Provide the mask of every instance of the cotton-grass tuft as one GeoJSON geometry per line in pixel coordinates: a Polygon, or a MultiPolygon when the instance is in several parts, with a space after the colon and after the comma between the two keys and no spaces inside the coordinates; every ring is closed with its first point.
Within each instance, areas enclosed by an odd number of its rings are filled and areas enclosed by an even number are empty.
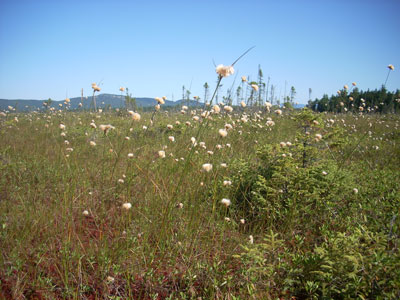
{"type": "Polygon", "coordinates": [[[133,121],[140,121],[141,117],[142,116],[138,113],[132,111],[128,111],[131,116],[133,121]]]}
{"type": "Polygon", "coordinates": [[[228,132],[224,129],[219,129],[219,131],[218,131],[220,136],[224,138],[225,137],[227,136],[228,132]]]}
{"type": "Polygon", "coordinates": [[[159,103],[157,104],[163,105],[161,104],[165,104],[164,98],[156,97],[155,100],[159,103]]]}
{"type": "Polygon", "coordinates": [[[113,277],[109,276],[107,278],[107,282],[110,283],[114,282],[115,279],[113,277]]]}
{"type": "Polygon", "coordinates": [[[99,92],[101,90],[97,85],[96,83],[92,83],[92,88],[96,93],[96,91],[99,92]]]}
{"type": "Polygon", "coordinates": [[[251,84],[252,89],[257,92],[259,89],[258,85],[256,84],[251,84]]]}
{"type": "Polygon", "coordinates": [[[234,74],[234,70],[233,66],[225,66],[221,64],[216,67],[216,73],[221,77],[227,77],[233,74],[234,74]]]}
{"type": "Polygon", "coordinates": [[[254,239],[252,235],[249,235],[249,244],[253,244],[254,243],[254,239]]]}
{"type": "Polygon", "coordinates": [[[124,203],[122,206],[123,209],[127,210],[131,209],[132,205],[131,203],[127,202],[128,203],[124,203]]]}
{"type": "Polygon", "coordinates": [[[106,134],[107,134],[109,130],[115,129],[115,127],[109,124],[106,125],[102,124],[103,125],[99,125],[99,129],[103,131],[105,135],[106,134]]]}
{"type": "Polygon", "coordinates": [[[158,152],[158,156],[161,158],[165,158],[166,157],[165,152],[166,151],[161,150],[159,151],[158,152]]]}
{"type": "Polygon", "coordinates": [[[231,201],[228,199],[224,198],[221,200],[221,204],[222,204],[227,207],[231,205],[231,201]]]}
{"type": "Polygon", "coordinates": [[[212,164],[208,163],[206,163],[202,165],[202,169],[206,172],[210,172],[211,171],[213,167],[212,164]]]}
{"type": "Polygon", "coordinates": [[[214,113],[218,114],[219,112],[220,114],[220,106],[218,105],[214,105],[212,109],[214,113]]]}
{"type": "Polygon", "coordinates": [[[224,105],[224,110],[229,113],[233,111],[233,108],[230,106],[226,105],[225,107],[224,105]]]}
{"type": "Polygon", "coordinates": [[[386,67],[388,68],[388,72],[384,85],[385,87],[387,82],[391,71],[394,71],[394,66],[391,64],[390,64],[386,67]]]}

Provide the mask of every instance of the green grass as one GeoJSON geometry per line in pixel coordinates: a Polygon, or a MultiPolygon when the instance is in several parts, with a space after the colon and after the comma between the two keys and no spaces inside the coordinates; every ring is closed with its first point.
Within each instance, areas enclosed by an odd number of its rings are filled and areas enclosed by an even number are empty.
{"type": "Polygon", "coordinates": [[[400,298],[400,256],[399,251],[400,227],[400,118],[396,115],[320,115],[305,111],[284,111],[282,116],[237,108],[233,113],[213,114],[211,119],[193,120],[189,112],[185,114],[159,112],[155,116],[155,123],[150,125],[151,113],[143,113],[140,121],[134,123],[127,113],[105,112],[100,113],[74,112],[18,114],[18,123],[12,114],[0,118],[0,298],[11,299],[200,299],[291,299],[400,298]],[[228,123],[234,127],[225,138],[219,137],[218,130],[228,123]],[[99,124],[112,124],[115,128],[104,134],[99,128],[99,124]],[[212,163],[213,171],[203,172],[203,163],[212,163]],[[220,203],[223,197],[230,199],[232,203],[228,208],[220,203]],[[266,126],[267,117],[275,122],[275,126],[266,126]],[[248,116],[248,122],[239,121],[245,112],[248,116]],[[279,143],[290,141],[292,146],[281,147],[279,143]],[[166,157],[161,159],[157,153],[164,149],[166,157]],[[223,180],[232,180],[232,185],[223,186],[223,180]],[[322,141],[316,141],[314,134],[322,134],[322,141]],[[121,206],[131,202],[132,208],[127,210],[121,206]],[[89,127],[92,120],[98,125],[96,129],[89,127]],[[193,147],[191,137],[196,137],[197,146],[193,147]],[[250,234],[254,239],[254,244],[248,243],[250,234]],[[66,126],[65,131],[58,128],[61,123],[66,126]],[[175,142],[169,141],[168,136],[175,136],[175,142]]]}

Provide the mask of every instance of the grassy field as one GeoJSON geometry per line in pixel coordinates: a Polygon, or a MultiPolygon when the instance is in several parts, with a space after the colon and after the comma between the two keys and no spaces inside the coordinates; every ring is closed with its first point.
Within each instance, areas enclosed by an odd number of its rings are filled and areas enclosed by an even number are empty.
{"type": "Polygon", "coordinates": [[[220,113],[215,107],[208,116],[202,109],[173,112],[141,113],[141,117],[123,112],[54,112],[22,114],[12,113],[0,117],[0,299],[396,299],[400,298],[400,119],[399,115],[357,114],[315,114],[307,110],[292,110],[235,108],[231,113],[222,106],[220,113]]]}

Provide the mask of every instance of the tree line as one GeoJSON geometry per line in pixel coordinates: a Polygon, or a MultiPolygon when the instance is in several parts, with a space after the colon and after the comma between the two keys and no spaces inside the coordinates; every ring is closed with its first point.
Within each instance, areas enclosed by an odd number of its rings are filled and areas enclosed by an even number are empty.
{"type": "Polygon", "coordinates": [[[336,95],[331,95],[330,97],[325,93],[322,98],[309,101],[307,106],[313,110],[319,112],[331,112],[335,113],[356,112],[365,112],[394,113],[400,112],[400,90],[393,91],[389,91],[383,86],[379,89],[363,91],[354,86],[349,89],[346,85],[343,89],[338,91],[336,95]]]}

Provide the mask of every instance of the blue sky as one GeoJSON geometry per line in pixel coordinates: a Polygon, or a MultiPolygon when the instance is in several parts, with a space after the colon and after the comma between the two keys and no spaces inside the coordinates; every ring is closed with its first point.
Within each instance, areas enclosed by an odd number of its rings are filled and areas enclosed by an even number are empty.
{"type": "Polygon", "coordinates": [[[284,97],[285,83],[288,91],[292,85],[297,89],[296,102],[306,103],[308,99],[308,89],[312,88],[312,98],[319,97],[325,93],[332,94],[354,80],[362,90],[379,88],[386,79],[388,63],[396,67],[390,76],[386,87],[390,90],[400,89],[400,0],[369,1],[365,0],[239,1],[233,0],[161,1],[88,1],[0,0],[0,98],[15,99],[60,99],[79,96],[82,87],[85,95],[91,95],[91,82],[101,82],[102,93],[117,93],[120,86],[128,87],[133,96],[140,97],[166,96],[170,99],[181,99],[183,84],[195,95],[204,96],[203,85],[207,81],[212,89],[217,79],[213,63],[229,65],[250,46],[256,47],[235,65],[235,75],[223,80],[222,92],[232,85],[237,73],[237,84],[243,75],[256,79],[259,63],[266,79],[270,76],[270,83],[276,86],[276,95],[284,97]]]}

